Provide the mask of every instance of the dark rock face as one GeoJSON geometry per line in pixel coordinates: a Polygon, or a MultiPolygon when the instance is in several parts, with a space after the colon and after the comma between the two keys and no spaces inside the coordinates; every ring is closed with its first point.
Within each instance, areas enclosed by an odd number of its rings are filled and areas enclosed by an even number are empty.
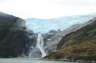
{"type": "Polygon", "coordinates": [[[63,36],[62,32],[63,34],[63,31],[56,30],[58,31],[54,30],[52,30],[50,31],[44,35],[45,48],[46,52],[49,53],[55,51],[57,47],[57,45],[63,36]]]}
{"type": "Polygon", "coordinates": [[[24,51],[25,51],[27,42],[28,42],[28,38],[26,34],[27,33],[25,28],[24,25],[24,20],[21,19],[17,17],[11,15],[3,14],[5,13],[0,13],[0,57],[6,57],[4,58],[9,57],[14,57],[21,56],[24,51]]]}
{"type": "MultiPolygon", "coordinates": [[[[37,35],[37,34],[30,30],[27,30],[27,35],[29,40],[27,41],[26,48],[24,55],[28,57],[30,54],[30,53],[34,54],[33,55],[33,56],[37,54],[35,53],[33,53],[31,52],[35,52],[33,51],[37,49],[34,48],[36,47],[37,35]]],[[[36,57],[32,57],[34,58],[36,57]]]]}
{"type": "Polygon", "coordinates": [[[17,17],[15,17],[11,15],[10,15],[0,12],[0,23],[6,23],[13,22],[17,19],[14,19],[17,17]]]}

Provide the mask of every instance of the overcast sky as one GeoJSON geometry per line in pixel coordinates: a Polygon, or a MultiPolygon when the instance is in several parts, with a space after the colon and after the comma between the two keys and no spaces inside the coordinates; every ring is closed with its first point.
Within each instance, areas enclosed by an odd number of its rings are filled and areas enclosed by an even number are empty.
{"type": "Polygon", "coordinates": [[[89,14],[94,13],[96,12],[96,0],[0,0],[0,11],[6,12],[7,13],[12,14],[16,16],[18,16],[25,19],[28,18],[32,18],[30,17],[35,18],[46,19],[55,18],[63,16],[79,15],[89,14]]]}

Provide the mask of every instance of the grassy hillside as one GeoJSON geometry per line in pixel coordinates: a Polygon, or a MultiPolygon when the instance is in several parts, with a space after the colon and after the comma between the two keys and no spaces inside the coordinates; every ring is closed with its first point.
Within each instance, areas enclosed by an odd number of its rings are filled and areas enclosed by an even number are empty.
{"type": "Polygon", "coordinates": [[[92,60],[96,60],[96,20],[94,19],[89,21],[91,22],[91,21],[93,22],[84,27],[74,32],[72,32],[63,37],[61,41],[59,43],[57,49],[57,51],[50,54],[48,56],[49,59],[65,59],[63,58],[68,59],[77,59],[92,60]]]}

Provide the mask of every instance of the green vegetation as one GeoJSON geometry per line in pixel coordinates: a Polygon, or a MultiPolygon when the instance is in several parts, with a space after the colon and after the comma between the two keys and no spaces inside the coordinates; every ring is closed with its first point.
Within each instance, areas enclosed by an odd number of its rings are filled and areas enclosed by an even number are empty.
{"type": "Polygon", "coordinates": [[[0,24],[0,28],[7,29],[8,29],[14,26],[13,24],[0,24]]]}
{"type": "Polygon", "coordinates": [[[58,45],[57,50],[56,52],[50,53],[47,57],[50,59],[75,59],[90,60],[96,60],[96,21],[92,22],[94,23],[91,23],[84,27],[74,32],[69,33],[68,35],[64,36],[58,45]]]}
{"type": "Polygon", "coordinates": [[[73,59],[81,59],[92,60],[96,60],[96,43],[92,43],[88,42],[85,43],[86,42],[79,44],[75,44],[71,46],[69,46],[65,48],[60,49],[55,52],[51,53],[48,57],[50,59],[60,59],[64,58],[73,59]]]}

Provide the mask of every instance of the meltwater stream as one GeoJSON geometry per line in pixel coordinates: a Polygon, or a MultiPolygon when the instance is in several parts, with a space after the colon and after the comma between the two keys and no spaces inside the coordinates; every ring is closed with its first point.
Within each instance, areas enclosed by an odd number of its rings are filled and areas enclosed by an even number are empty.
{"type": "Polygon", "coordinates": [[[29,49],[30,53],[29,51],[29,58],[42,58],[46,56],[47,55],[45,51],[44,45],[44,41],[43,37],[41,33],[38,33],[38,35],[36,39],[35,47],[32,45],[29,49]]]}
{"type": "Polygon", "coordinates": [[[44,49],[44,41],[42,35],[43,34],[38,33],[37,42],[36,46],[40,51],[42,55],[41,57],[45,57],[46,55],[46,53],[44,49]]]}

